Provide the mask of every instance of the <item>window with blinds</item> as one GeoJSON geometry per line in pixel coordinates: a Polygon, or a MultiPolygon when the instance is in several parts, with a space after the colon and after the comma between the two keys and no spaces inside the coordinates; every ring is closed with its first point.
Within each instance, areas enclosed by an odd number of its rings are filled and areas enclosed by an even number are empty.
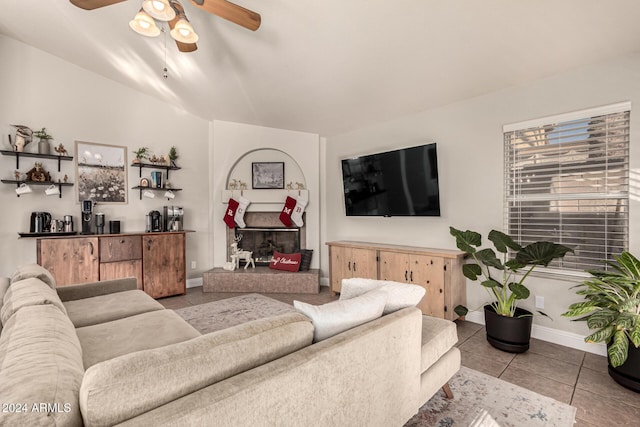
{"type": "Polygon", "coordinates": [[[596,111],[576,113],[524,124],[526,128],[515,125],[505,126],[504,135],[505,163],[505,224],[509,234],[523,245],[542,239],[570,246],[576,252],[550,264],[551,268],[567,271],[582,271],[592,269],[605,269],[604,261],[628,248],[629,196],[629,104],[625,103],[596,111]]]}

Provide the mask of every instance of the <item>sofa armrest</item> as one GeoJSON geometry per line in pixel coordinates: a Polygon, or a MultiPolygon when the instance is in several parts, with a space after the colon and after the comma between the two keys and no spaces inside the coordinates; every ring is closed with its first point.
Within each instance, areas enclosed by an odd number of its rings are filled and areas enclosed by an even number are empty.
{"type": "Polygon", "coordinates": [[[56,289],[60,298],[63,302],[82,299],[119,292],[137,289],[137,278],[130,278],[116,279],[97,282],[92,282],[68,286],[58,287],[56,289]]]}

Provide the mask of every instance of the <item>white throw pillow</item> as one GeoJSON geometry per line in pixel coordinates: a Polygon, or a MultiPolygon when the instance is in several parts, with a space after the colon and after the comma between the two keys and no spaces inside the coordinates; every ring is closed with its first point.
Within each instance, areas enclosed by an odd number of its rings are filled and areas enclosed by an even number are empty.
{"type": "Polygon", "coordinates": [[[358,278],[342,279],[342,288],[340,294],[340,301],[348,300],[361,295],[364,295],[375,290],[386,294],[386,302],[383,314],[385,315],[403,308],[415,306],[419,303],[426,293],[426,289],[418,285],[390,281],[358,278]]]}
{"type": "Polygon", "coordinates": [[[314,326],[314,342],[318,342],[357,326],[378,318],[381,316],[385,305],[385,295],[381,293],[374,294],[372,293],[352,298],[352,299],[341,301],[335,301],[322,305],[316,306],[295,300],[293,302],[295,309],[310,318],[314,326]]]}

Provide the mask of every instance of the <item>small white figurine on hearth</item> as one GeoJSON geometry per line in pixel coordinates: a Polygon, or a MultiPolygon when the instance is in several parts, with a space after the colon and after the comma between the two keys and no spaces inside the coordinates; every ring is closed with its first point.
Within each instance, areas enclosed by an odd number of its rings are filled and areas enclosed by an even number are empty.
{"type": "Polygon", "coordinates": [[[251,251],[245,251],[238,247],[239,242],[242,238],[242,235],[237,235],[239,236],[234,237],[234,241],[231,245],[231,261],[235,264],[235,268],[239,268],[239,264],[240,260],[246,261],[244,268],[245,270],[251,265],[255,270],[255,265],[254,260],[252,256],[253,252],[251,251]]]}

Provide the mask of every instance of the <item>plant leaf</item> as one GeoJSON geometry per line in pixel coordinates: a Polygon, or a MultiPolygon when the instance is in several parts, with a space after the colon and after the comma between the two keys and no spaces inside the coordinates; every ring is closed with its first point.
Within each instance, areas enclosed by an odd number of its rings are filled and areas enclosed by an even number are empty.
{"type": "Polygon", "coordinates": [[[594,329],[603,328],[608,325],[609,325],[615,320],[617,316],[617,312],[607,309],[602,309],[596,311],[590,315],[587,319],[587,325],[590,329],[594,329]]]}
{"type": "Polygon", "coordinates": [[[619,268],[616,268],[626,276],[631,277],[635,279],[640,279],[640,261],[630,253],[627,251],[623,251],[619,256],[615,257],[619,268]]]}
{"type": "Polygon", "coordinates": [[[571,248],[551,242],[541,241],[543,242],[535,242],[528,245],[521,249],[516,255],[516,261],[526,265],[538,265],[547,266],[554,259],[564,257],[569,252],[574,252],[571,248]]]}
{"type": "Polygon", "coordinates": [[[526,266],[526,265],[521,263],[514,259],[512,259],[505,262],[505,267],[506,267],[510,270],[515,272],[522,268],[526,266]]]}
{"type": "Polygon", "coordinates": [[[626,335],[623,330],[618,330],[613,337],[612,341],[608,347],[608,354],[610,362],[613,367],[617,367],[622,365],[626,361],[628,353],[628,345],[629,341],[626,335]]]}
{"type": "Polygon", "coordinates": [[[453,227],[450,227],[450,234],[456,238],[456,246],[462,251],[469,253],[475,253],[477,247],[481,245],[481,236],[479,233],[468,230],[464,231],[458,230],[453,227]]]}
{"type": "Polygon", "coordinates": [[[530,292],[528,288],[525,286],[521,284],[516,282],[513,282],[509,284],[509,288],[512,292],[515,297],[515,299],[526,299],[530,296],[530,292]]]}
{"type": "Polygon", "coordinates": [[[602,342],[608,342],[616,331],[615,325],[611,325],[601,329],[584,338],[585,342],[591,343],[602,342]]]}
{"type": "Polygon", "coordinates": [[[590,301],[583,301],[585,302],[574,303],[569,306],[569,310],[562,314],[563,317],[575,317],[590,313],[599,308],[590,301]]]}
{"type": "Polygon", "coordinates": [[[473,281],[477,280],[478,276],[480,276],[482,272],[481,267],[477,264],[463,264],[462,268],[463,274],[466,277],[473,281]]]}
{"type": "Polygon", "coordinates": [[[490,248],[486,248],[477,252],[475,256],[477,260],[488,266],[493,267],[500,270],[504,270],[504,267],[501,261],[497,257],[494,251],[490,248]]]}
{"type": "Polygon", "coordinates": [[[462,317],[467,315],[466,314],[468,313],[468,309],[465,307],[461,305],[459,305],[454,308],[454,312],[460,316],[462,317]]]}
{"type": "Polygon", "coordinates": [[[522,247],[517,243],[508,235],[496,230],[492,230],[488,235],[488,239],[493,243],[497,251],[503,253],[507,253],[508,249],[511,249],[515,251],[519,251],[522,247]]]}
{"type": "Polygon", "coordinates": [[[488,280],[481,282],[481,285],[489,288],[500,287],[502,287],[502,284],[492,279],[488,279],[488,280]]]}
{"type": "Polygon", "coordinates": [[[634,328],[629,332],[629,336],[635,347],[640,347],[640,315],[636,315],[636,320],[634,328]]]}

